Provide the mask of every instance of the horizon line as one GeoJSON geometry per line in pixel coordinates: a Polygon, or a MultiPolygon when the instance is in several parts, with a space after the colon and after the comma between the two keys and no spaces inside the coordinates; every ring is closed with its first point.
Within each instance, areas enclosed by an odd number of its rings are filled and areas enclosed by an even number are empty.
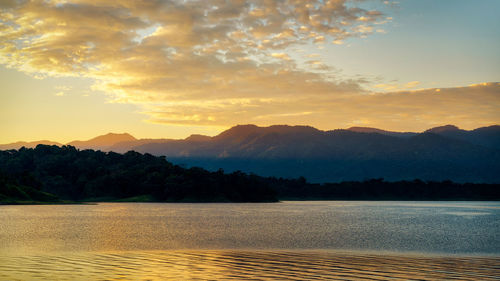
{"type": "Polygon", "coordinates": [[[478,129],[496,126],[500,126],[498,123],[494,124],[486,125],[478,127],[471,129],[464,129],[452,124],[448,124],[435,126],[421,131],[399,131],[366,126],[351,126],[347,128],[343,128],[327,129],[326,130],[320,129],[311,125],[295,124],[296,125],[284,124],[275,124],[266,126],[264,125],[249,124],[238,124],[231,126],[226,129],[222,130],[217,133],[213,135],[200,134],[196,133],[192,133],[185,137],[181,138],[159,137],[161,138],[145,137],[135,137],[133,133],[126,132],[117,133],[112,131],[102,134],[96,135],[92,137],[85,139],[74,139],[70,141],[65,142],[54,140],[49,138],[45,138],[34,140],[19,140],[8,142],[4,142],[0,143],[0,145],[6,145],[13,144],[21,142],[29,143],[38,142],[53,142],[62,145],[67,145],[73,142],[81,141],[82,142],[89,141],[96,138],[112,134],[115,135],[122,135],[127,134],[137,140],[184,140],[194,135],[212,137],[219,135],[224,132],[236,127],[241,126],[254,126],[258,128],[266,128],[278,126],[297,127],[308,127],[324,132],[340,130],[365,129],[378,130],[391,133],[414,133],[419,134],[437,128],[446,127],[451,126],[457,128],[458,130],[471,131],[478,129]]]}

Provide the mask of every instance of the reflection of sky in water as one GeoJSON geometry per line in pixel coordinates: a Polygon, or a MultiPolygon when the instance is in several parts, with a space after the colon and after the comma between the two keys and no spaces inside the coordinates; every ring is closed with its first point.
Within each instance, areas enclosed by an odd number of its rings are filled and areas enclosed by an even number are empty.
{"type": "Polygon", "coordinates": [[[434,207],[443,208],[460,208],[483,209],[500,209],[500,204],[497,202],[488,201],[480,202],[476,201],[470,202],[469,201],[465,202],[425,202],[427,201],[419,202],[399,202],[395,201],[393,202],[385,202],[386,204],[407,207],[413,207],[420,208],[427,207],[436,208],[434,207]]]}
{"type": "Polygon", "coordinates": [[[462,216],[476,216],[489,215],[492,213],[482,212],[446,212],[445,214],[451,215],[462,216]]]}
{"type": "Polygon", "coordinates": [[[359,251],[364,252],[432,253],[436,254],[499,255],[500,248],[500,203],[494,202],[384,202],[326,201],[294,202],[252,204],[199,204],[112,203],[92,205],[28,206],[0,206],[0,254],[25,254],[59,252],[176,250],[193,249],[213,250],[234,249],[297,250],[302,249],[359,251]]]}
{"type": "Polygon", "coordinates": [[[499,275],[499,258],[459,257],[436,257],[356,254],[319,251],[258,251],[238,250],[216,251],[198,250],[196,251],[136,251],[87,253],[56,255],[0,257],[0,280],[385,280],[389,279],[408,280],[493,280],[499,275]]]}

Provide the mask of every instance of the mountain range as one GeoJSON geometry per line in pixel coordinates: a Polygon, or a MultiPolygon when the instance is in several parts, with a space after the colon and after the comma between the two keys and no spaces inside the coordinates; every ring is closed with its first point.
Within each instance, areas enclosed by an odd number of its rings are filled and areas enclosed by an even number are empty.
{"type": "MultiPolygon", "coordinates": [[[[418,179],[427,180],[450,180],[458,182],[471,182],[500,183],[500,126],[496,125],[470,130],[464,130],[452,125],[437,127],[420,133],[410,132],[394,132],[373,128],[361,127],[324,131],[308,126],[297,126],[277,125],[266,127],[260,127],[253,125],[237,125],[213,137],[198,135],[192,135],[185,139],[137,139],[128,133],[118,134],[111,133],[85,141],[74,141],[67,144],[82,149],[90,149],[122,153],[132,150],[139,152],[165,156],[174,163],[186,166],[198,166],[211,170],[223,169],[228,172],[239,170],[265,176],[293,178],[303,176],[311,182],[332,182],[378,178],[384,178],[389,181],[418,179]]],[[[0,146],[0,150],[17,149],[23,146],[34,147],[39,143],[57,145],[61,144],[48,141],[39,142],[18,142],[0,146]]]]}

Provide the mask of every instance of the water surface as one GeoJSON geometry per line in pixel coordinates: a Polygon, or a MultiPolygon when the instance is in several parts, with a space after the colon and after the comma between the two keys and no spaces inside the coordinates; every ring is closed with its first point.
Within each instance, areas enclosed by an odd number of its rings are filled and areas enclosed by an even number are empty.
{"type": "Polygon", "coordinates": [[[141,203],[108,203],[86,205],[0,206],[0,280],[56,279],[60,280],[159,279],[215,279],[315,279],[386,279],[390,276],[402,279],[429,279],[498,280],[500,273],[500,204],[496,202],[377,202],[322,201],[316,202],[294,202],[251,204],[163,204],[141,203]]]}

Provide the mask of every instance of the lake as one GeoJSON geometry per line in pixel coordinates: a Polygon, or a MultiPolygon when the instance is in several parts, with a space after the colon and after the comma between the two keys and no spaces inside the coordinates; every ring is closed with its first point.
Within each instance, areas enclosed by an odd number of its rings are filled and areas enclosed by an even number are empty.
{"type": "Polygon", "coordinates": [[[60,205],[0,206],[0,280],[88,280],[131,279],[135,280],[188,279],[209,280],[236,279],[257,279],[261,280],[288,279],[304,280],[321,279],[386,279],[390,276],[401,279],[427,279],[500,280],[500,202],[369,202],[347,201],[290,201],[288,202],[253,204],[211,203],[207,204],[167,203],[103,203],[92,205],[60,205]]]}

